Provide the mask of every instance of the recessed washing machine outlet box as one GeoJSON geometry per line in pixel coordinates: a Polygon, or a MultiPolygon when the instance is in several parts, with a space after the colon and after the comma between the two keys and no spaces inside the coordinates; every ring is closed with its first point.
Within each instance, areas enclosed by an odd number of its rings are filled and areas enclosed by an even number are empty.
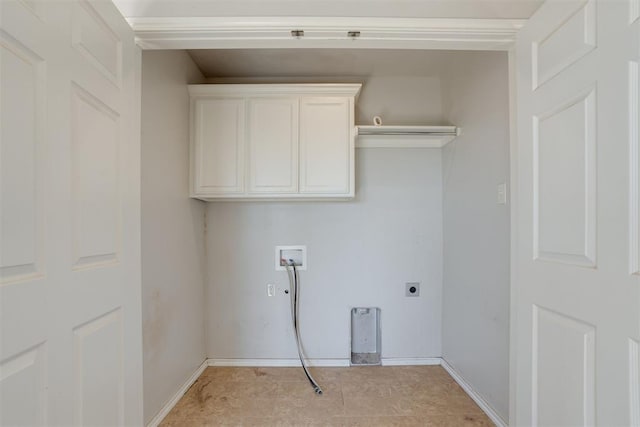
{"type": "Polygon", "coordinates": [[[306,246],[302,245],[289,245],[287,246],[275,246],[275,269],[278,271],[286,271],[286,266],[285,262],[292,260],[297,270],[307,270],[307,253],[306,246]]]}

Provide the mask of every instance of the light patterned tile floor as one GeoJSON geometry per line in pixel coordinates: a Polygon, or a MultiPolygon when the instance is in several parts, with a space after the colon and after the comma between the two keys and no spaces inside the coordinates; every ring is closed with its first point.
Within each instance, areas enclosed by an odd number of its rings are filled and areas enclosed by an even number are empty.
{"type": "Polygon", "coordinates": [[[311,368],[312,373],[323,389],[323,396],[316,396],[300,368],[242,368],[208,367],[162,422],[163,427],[188,426],[341,426],[349,427],[394,426],[493,426],[492,422],[473,401],[440,366],[409,366],[397,367],[311,368]]]}

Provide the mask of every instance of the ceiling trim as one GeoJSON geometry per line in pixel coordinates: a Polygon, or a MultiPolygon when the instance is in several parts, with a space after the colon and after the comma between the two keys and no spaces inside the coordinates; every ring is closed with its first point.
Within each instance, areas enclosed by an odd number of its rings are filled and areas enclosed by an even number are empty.
{"type": "Polygon", "coordinates": [[[250,95],[254,96],[267,95],[315,95],[322,94],[326,96],[357,96],[363,84],[358,83],[342,83],[338,84],[328,83],[321,83],[319,84],[227,84],[222,85],[208,84],[193,84],[188,86],[189,94],[193,96],[206,97],[229,96],[245,96],[250,95]]]}
{"type": "Polygon", "coordinates": [[[522,19],[455,19],[433,18],[388,18],[282,17],[278,18],[260,17],[140,17],[127,19],[135,33],[138,45],[144,50],[165,49],[238,49],[261,48],[310,48],[441,49],[464,50],[508,50],[514,43],[516,34],[526,21],[522,19]],[[304,30],[304,37],[294,37],[290,34],[294,30],[304,30]],[[348,37],[348,31],[359,31],[359,37],[348,37]]]}

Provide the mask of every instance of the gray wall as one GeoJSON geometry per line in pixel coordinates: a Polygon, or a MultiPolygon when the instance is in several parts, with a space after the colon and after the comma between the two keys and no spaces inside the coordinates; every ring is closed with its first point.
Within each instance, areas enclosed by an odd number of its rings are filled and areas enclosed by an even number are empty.
{"type": "Polygon", "coordinates": [[[373,116],[380,115],[385,125],[442,125],[442,111],[441,78],[424,76],[371,76],[363,79],[363,87],[356,108],[356,124],[372,125],[373,116]]]}
{"type": "Polygon", "coordinates": [[[369,77],[358,104],[358,121],[367,124],[371,115],[382,114],[386,124],[455,124],[463,127],[463,135],[443,149],[357,149],[357,198],[349,202],[218,202],[206,204],[188,198],[188,97],[185,83],[200,83],[202,77],[185,52],[145,52],[143,56],[142,210],[145,421],[151,419],[205,358],[293,359],[297,357],[290,324],[287,275],[274,269],[274,246],[302,244],[308,247],[309,270],[302,273],[302,334],[310,359],[348,359],[349,355],[349,309],[354,306],[381,306],[383,358],[444,357],[506,421],[508,412],[509,208],[496,204],[496,184],[508,181],[508,84],[507,61],[505,53],[477,52],[451,53],[443,79],[432,77],[369,77]],[[405,298],[404,282],[421,281],[421,297],[405,298]],[[266,295],[267,282],[277,284],[276,297],[266,295]]]}
{"type": "Polygon", "coordinates": [[[144,51],[142,62],[142,273],[144,384],[144,415],[145,423],[151,420],[205,359],[203,306],[204,282],[204,203],[188,198],[189,100],[186,84],[200,82],[202,75],[187,54],[179,51],[144,51]]]}
{"type": "Polygon", "coordinates": [[[301,330],[308,358],[345,359],[349,357],[350,323],[349,310],[355,306],[376,306],[382,308],[382,356],[386,358],[439,357],[441,353],[442,187],[441,150],[419,149],[360,149],[356,155],[357,198],[348,202],[307,202],[287,203],[267,202],[217,202],[207,205],[207,259],[208,277],[205,302],[207,317],[207,356],[213,358],[297,359],[290,322],[289,297],[282,292],[288,285],[287,273],[274,271],[275,245],[308,245],[308,270],[301,273],[301,330]],[[420,298],[404,297],[406,281],[420,281],[422,285],[420,298]],[[267,297],[266,283],[277,283],[278,291],[275,297],[267,297]]]}
{"type": "Polygon", "coordinates": [[[463,128],[463,134],[443,149],[444,280],[443,285],[443,357],[497,412],[504,420],[508,420],[509,322],[509,206],[497,204],[497,184],[509,181],[509,107],[507,54],[499,52],[470,52],[452,59],[450,76],[446,84],[447,114],[449,121],[463,128]]]}

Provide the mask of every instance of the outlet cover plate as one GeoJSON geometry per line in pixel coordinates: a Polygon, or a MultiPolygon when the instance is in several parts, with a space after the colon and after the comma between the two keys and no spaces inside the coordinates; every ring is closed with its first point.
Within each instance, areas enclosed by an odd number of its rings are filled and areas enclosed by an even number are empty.
{"type": "Polygon", "coordinates": [[[406,282],[405,285],[405,296],[410,297],[419,297],[420,293],[420,282],[406,282]]]}
{"type": "Polygon", "coordinates": [[[497,187],[497,204],[500,205],[506,205],[507,203],[507,184],[505,183],[499,183],[497,187]]]}

